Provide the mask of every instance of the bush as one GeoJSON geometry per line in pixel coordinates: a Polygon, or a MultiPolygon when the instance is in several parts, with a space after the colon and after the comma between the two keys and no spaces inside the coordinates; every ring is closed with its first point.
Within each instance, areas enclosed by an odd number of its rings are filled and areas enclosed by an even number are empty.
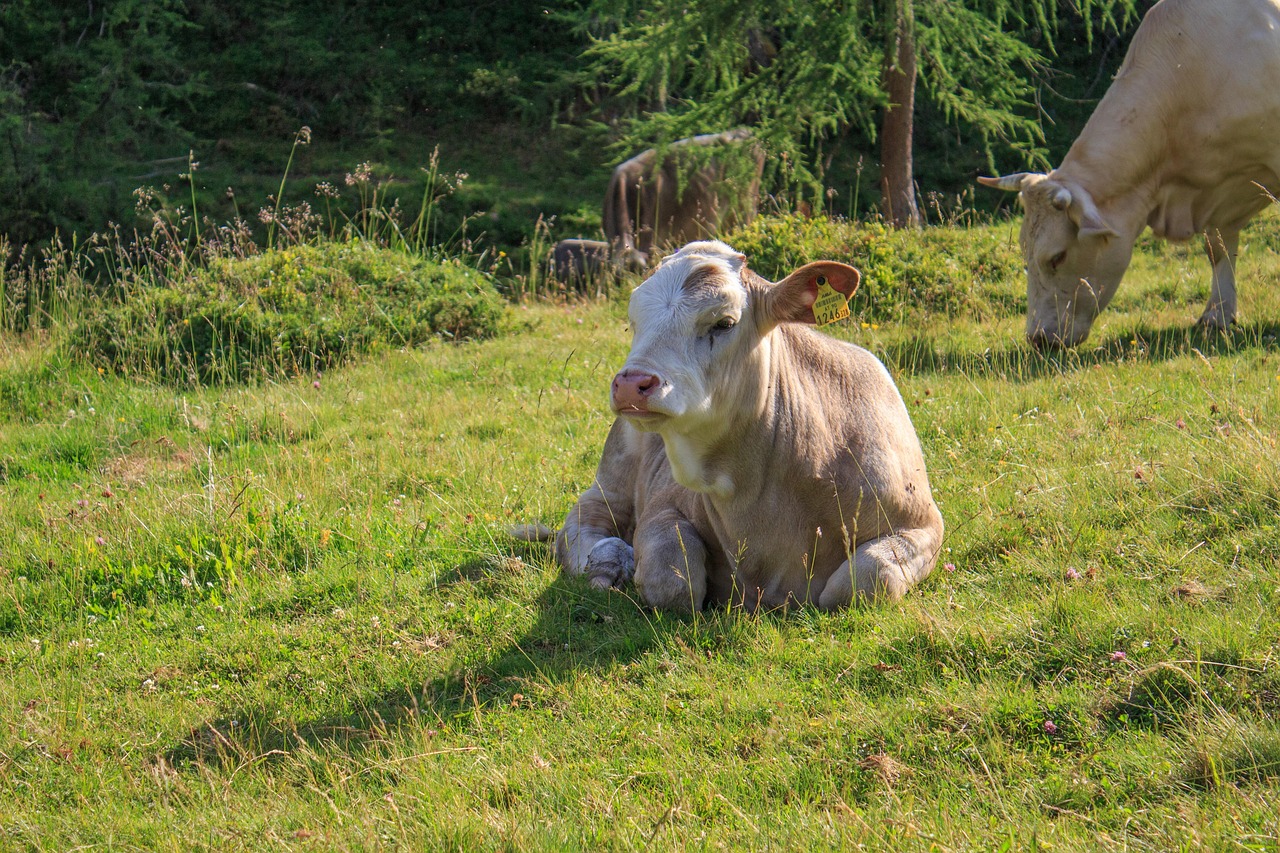
{"type": "Polygon", "coordinates": [[[748,257],[748,263],[758,274],[775,281],[807,262],[823,259],[846,262],[860,269],[863,283],[849,307],[863,319],[888,319],[921,312],[980,318],[1018,313],[1021,308],[1016,292],[1023,260],[1008,225],[964,228],[939,226],[920,230],[893,230],[880,223],[861,223],[844,219],[784,215],[758,217],[749,225],[727,236],[725,240],[748,257]]]}
{"type": "Polygon", "coordinates": [[[184,384],[241,382],[318,371],[382,346],[413,346],[438,335],[454,341],[495,336],[503,316],[503,305],[487,276],[456,261],[437,262],[361,242],[295,246],[241,258],[219,258],[166,285],[137,289],[116,305],[88,313],[73,329],[70,340],[73,354],[107,370],[151,376],[160,381],[184,384]]]}

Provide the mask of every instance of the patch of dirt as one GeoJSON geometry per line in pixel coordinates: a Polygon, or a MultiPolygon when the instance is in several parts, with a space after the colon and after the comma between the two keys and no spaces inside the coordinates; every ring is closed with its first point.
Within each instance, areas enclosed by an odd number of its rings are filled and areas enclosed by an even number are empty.
{"type": "Polygon", "coordinates": [[[910,768],[885,753],[876,753],[867,756],[859,762],[859,767],[875,774],[884,784],[891,785],[903,777],[912,775],[910,768]]]}
{"type": "Polygon", "coordinates": [[[104,462],[102,472],[109,482],[121,485],[135,485],[147,482],[160,476],[191,469],[195,456],[178,448],[170,438],[163,436],[151,443],[137,442],[130,449],[129,453],[104,462]]]}
{"type": "Polygon", "coordinates": [[[1213,591],[1202,583],[1196,580],[1189,580],[1171,589],[1171,595],[1181,600],[1193,603],[1216,597],[1213,591]]]}

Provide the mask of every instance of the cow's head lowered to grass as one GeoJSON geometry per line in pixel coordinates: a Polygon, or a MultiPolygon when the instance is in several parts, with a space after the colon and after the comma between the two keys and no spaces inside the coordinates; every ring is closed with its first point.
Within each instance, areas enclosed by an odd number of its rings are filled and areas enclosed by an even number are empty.
{"type": "Polygon", "coordinates": [[[625,365],[612,381],[612,409],[642,430],[714,439],[731,420],[724,413],[750,406],[767,390],[757,386],[765,372],[752,367],[768,361],[770,335],[780,323],[815,323],[814,306],[824,285],[847,298],[855,292],[860,279],[857,269],[828,260],[803,266],[775,285],[747,270],[744,256],[722,242],[693,242],[669,257],[632,294],[628,313],[634,340],[625,365]]]}
{"type": "Polygon", "coordinates": [[[1020,238],[1027,275],[1027,337],[1035,346],[1073,346],[1085,339],[1097,315],[1112,300],[1132,257],[1133,238],[1124,239],[1107,222],[1086,190],[1066,186],[1049,175],[1034,173],[1019,173],[997,178],[978,178],[983,185],[1018,193],[1025,212],[1020,238]]]}

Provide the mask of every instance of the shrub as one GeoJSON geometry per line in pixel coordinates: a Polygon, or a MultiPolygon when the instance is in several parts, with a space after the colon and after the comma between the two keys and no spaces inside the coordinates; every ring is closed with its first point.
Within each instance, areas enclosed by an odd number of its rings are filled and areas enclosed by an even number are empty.
{"type": "Polygon", "coordinates": [[[805,263],[825,258],[850,263],[862,272],[862,284],[850,308],[863,319],[887,319],[920,312],[970,316],[978,318],[1017,313],[1021,309],[1014,284],[1023,263],[1015,240],[1010,239],[1009,225],[965,228],[939,226],[916,231],[891,229],[882,224],[820,217],[794,215],[762,216],[725,239],[746,256],[753,270],[774,281],[805,263]]]}
{"type": "Polygon", "coordinates": [[[89,313],[74,327],[70,339],[73,354],[105,369],[183,384],[241,382],[321,370],[382,346],[414,346],[436,335],[457,341],[495,336],[503,315],[502,303],[487,276],[456,261],[437,262],[361,242],[293,246],[248,257],[211,259],[209,265],[161,286],[138,288],[114,305],[89,313]]]}

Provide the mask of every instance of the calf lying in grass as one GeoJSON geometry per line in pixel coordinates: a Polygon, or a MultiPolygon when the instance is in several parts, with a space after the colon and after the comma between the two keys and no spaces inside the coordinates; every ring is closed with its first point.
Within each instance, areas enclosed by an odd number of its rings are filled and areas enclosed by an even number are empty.
{"type": "Polygon", "coordinates": [[[841,310],[860,282],[857,270],[830,260],[808,264],[774,285],[748,270],[743,256],[721,242],[694,242],[669,257],[631,296],[629,314],[634,337],[631,352],[612,384],[612,407],[618,416],[605,443],[594,485],[581,496],[556,535],[556,558],[569,574],[586,575],[599,586],[619,586],[633,577],[642,601],[653,607],[688,610],[725,602],[751,609],[806,603],[832,610],[858,600],[897,600],[933,569],[942,539],[943,520],[932,498],[920,445],[904,404],[885,368],[869,352],[808,328],[831,310],[841,310]]]}

